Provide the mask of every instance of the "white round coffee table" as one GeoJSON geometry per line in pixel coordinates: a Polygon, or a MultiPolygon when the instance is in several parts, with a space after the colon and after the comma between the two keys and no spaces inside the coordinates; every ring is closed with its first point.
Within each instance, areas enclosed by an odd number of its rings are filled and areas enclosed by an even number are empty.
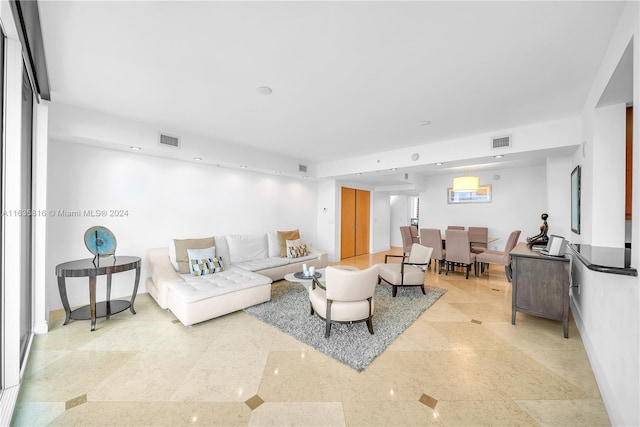
{"type": "MultiPolygon", "coordinates": [[[[299,283],[306,287],[308,289],[311,285],[312,281],[312,277],[296,277],[295,273],[292,273],[285,275],[284,279],[290,282],[299,283]]],[[[316,269],[316,276],[317,280],[322,288],[324,288],[325,280],[326,282],[325,275],[326,268],[316,269]],[[318,277],[318,273],[321,275],[318,277]]],[[[338,265],[333,267],[339,268],[347,270],[360,270],[356,267],[347,265],[338,265]]]]}

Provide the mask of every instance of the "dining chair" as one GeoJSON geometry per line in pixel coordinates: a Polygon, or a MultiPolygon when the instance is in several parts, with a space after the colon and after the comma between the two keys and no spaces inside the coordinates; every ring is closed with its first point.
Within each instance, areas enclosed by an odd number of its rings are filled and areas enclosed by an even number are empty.
{"type": "Polygon", "coordinates": [[[325,289],[323,289],[313,281],[308,293],[311,307],[311,315],[316,314],[325,321],[325,338],[329,337],[332,323],[349,323],[366,322],[370,334],[374,335],[372,320],[374,309],[374,293],[377,282],[378,266],[374,265],[364,270],[347,270],[342,268],[329,266],[325,271],[325,289]]]}
{"type": "Polygon", "coordinates": [[[478,254],[483,252],[488,249],[487,245],[488,235],[488,227],[471,227],[470,225],[469,230],[469,238],[471,245],[471,252],[478,254]]]}
{"type": "Polygon", "coordinates": [[[393,257],[400,257],[397,255],[385,255],[385,264],[378,264],[378,283],[385,282],[392,286],[392,297],[396,296],[398,287],[420,287],[425,295],[424,285],[426,269],[430,261],[433,248],[414,243],[408,258],[403,258],[401,262],[388,263],[388,258],[393,257]]]}
{"type": "Polygon", "coordinates": [[[505,251],[487,250],[477,255],[476,259],[478,263],[495,264],[503,265],[505,268],[505,273],[508,281],[511,282],[512,277],[511,262],[511,257],[509,254],[518,242],[521,230],[512,231],[505,245],[505,251]]]}
{"type": "Polygon", "coordinates": [[[410,253],[413,242],[413,240],[411,232],[411,227],[409,226],[400,226],[400,230],[403,244],[403,252],[404,256],[408,256],[410,253]]]}
{"type": "Polygon", "coordinates": [[[414,225],[413,225],[411,226],[410,227],[411,235],[412,239],[412,243],[420,243],[420,237],[418,227],[414,225]]]}
{"type": "Polygon", "coordinates": [[[466,267],[466,279],[468,279],[470,270],[472,264],[474,267],[474,272],[477,277],[478,274],[476,260],[476,255],[470,251],[470,244],[468,231],[460,230],[448,229],[446,235],[446,252],[445,256],[446,266],[446,275],[448,275],[449,269],[453,269],[454,265],[461,265],[466,267]]]}
{"type": "Polygon", "coordinates": [[[422,228],[420,231],[420,237],[421,243],[425,246],[433,248],[431,259],[437,260],[438,268],[438,273],[441,274],[442,268],[444,264],[445,260],[445,251],[443,248],[443,244],[440,229],[422,228]]]}

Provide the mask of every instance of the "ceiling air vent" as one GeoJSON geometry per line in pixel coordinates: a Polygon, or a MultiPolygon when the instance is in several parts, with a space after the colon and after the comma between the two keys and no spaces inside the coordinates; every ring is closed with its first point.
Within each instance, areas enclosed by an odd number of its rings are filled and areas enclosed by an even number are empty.
{"type": "Polygon", "coordinates": [[[493,149],[504,148],[510,148],[511,146],[512,140],[511,135],[505,135],[507,136],[492,137],[491,140],[491,148],[493,149]]]}
{"type": "Polygon", "coordinates": [[[305,165],[301,165],[300,163],[299,168],[299,172],[305,172],[306,174],[307,170],[307,166],[305,165]]]}
{"type": "Polygon", "coordinates": [[[161,145],[171,146],[177,148],[179,148],[180,141],[180,137],[173,136],[166,134],[160,133],[159,136],[160,137],[159,141],[161,145]]]}

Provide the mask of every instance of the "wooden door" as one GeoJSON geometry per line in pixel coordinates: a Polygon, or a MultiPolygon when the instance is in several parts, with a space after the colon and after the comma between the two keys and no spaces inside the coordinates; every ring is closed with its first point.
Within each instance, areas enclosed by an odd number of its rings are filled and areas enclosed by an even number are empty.
{"type": "Polygon", "coordinates": [[[369,254],[369,228],[370,206],[370,191],[356,190],[356,196],[355,209],[356,213],[355,244],[355,255],[369,254]]]}
{"type": "Polygon", "coordinates": [[[369,236],[370,196],[369,191],[343,187],[341,197],[341,259],[369,253],[369,236]]]}
{"type": "Polygon", "coordinates": [[[347,258],[355,256],[355,240],[356,218],[356,213],[355,209],[356,203],[356,194],[355,189],[342,187],[341,212],[341,258],[347,258]]]}

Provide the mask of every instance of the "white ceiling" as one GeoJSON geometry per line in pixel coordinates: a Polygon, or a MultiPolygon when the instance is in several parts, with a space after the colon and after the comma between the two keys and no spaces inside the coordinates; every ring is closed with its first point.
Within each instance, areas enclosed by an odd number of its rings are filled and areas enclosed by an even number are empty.
{"type": "Polygon", "coordinates": [[[41,1],[40,12],[53,103],[70,104],[130,118],[179,134],[183,130],[220,142],[245,145],[304,160],[323,162],[339,155],[347,157],[418,145],[474,134],[579,115],[623,7],[623,2],[570,1],[564,2],[289,2],[41,1]],[[268,96],[257,93],[260,86],[269,86],[274,92],[268,96]],[[427,126],[419,126],[424,119],[432,122],[427,126]]]}

